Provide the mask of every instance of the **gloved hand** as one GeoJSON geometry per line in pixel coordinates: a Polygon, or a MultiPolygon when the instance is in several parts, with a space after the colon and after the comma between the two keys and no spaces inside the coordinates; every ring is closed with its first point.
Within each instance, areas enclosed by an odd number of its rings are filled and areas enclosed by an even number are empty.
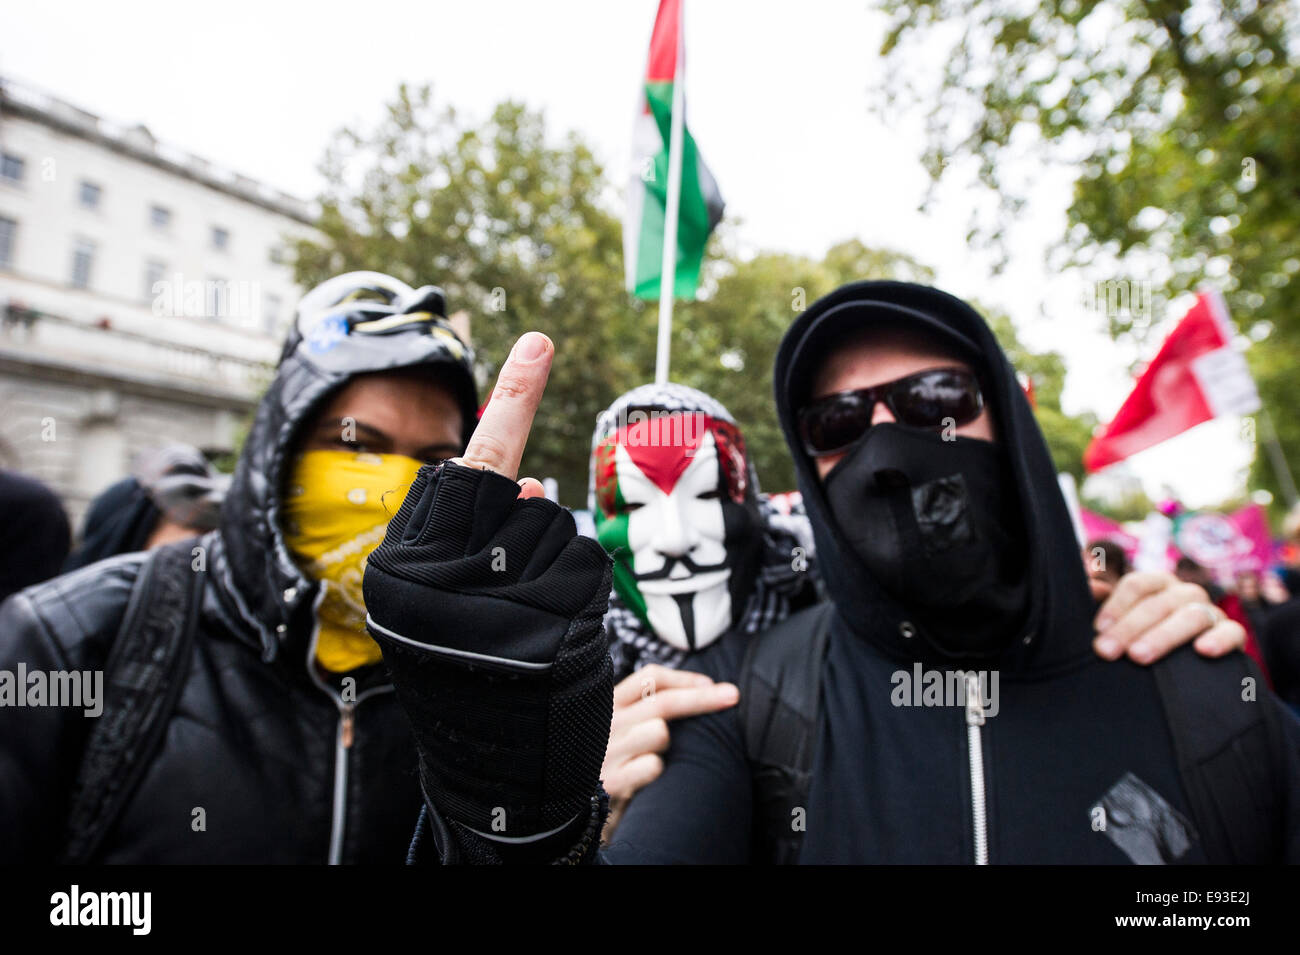
{"type": "MultiPolygon", "coordinates": [[[[421,759],[421,782],[430,805],[472,861],[513,861],[528,844],[566,848],[600,830],[605,808],[598,780],[612,717],[612,673],[603,625],[611,578],[610,561],[596,541],[578,536],[570,512],[541,497],[521,497],[521,486],[512,479],[519,458],[495,460],[492,455],[516,442],[520,453],[540,394],[537,386],[530,407],[510,403],[530,400],[528,386],[499,386],[461,462],[422,468],[380,546],[369,557],[363,585],[370,632],[380,644],[402,705],[411,720],[421,759]]],[[[538,374],[513,354],[500,379],[538,374]]]]}

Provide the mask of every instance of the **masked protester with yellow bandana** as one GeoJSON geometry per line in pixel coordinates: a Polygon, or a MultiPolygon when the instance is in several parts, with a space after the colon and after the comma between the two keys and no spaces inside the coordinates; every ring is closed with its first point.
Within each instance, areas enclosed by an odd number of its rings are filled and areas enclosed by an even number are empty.
{"type": "Polygon", "coordinates": [[[422,462],[401,454],[380,455],[316,449],[302,454],[294,465],[285,499],[285,540],[302,571],[321,585],[316,615],[319,628],[315,657],[326,670],[338,673],[380,661],[382,654],[365,629],[365,611],[361,584],[367,557],[382,540],[390,518],[397,511],[422,462]]]}
{"type": "Polygon", "coordinates": [[[259,406],[226,497],[218,530],[144,554],[117,557],[17,595],[0,607],[0,669],[57,670],[70,666],[105,671],[101,719],[85,720],[80,709],[53,707],[6,708],[0,739],[0,863],[67,861],[135,863],[248,863],[403,862],[420,804],[417,751],[377,647],[365,631],[360,581],[368,559],[422,464],[460,455],[478,419],[472,352],[446,322],[442,291],[367,272],[337,276],[303,297],[275,375],[259,406]],[[139,649],[143,632],[163,633],[159,648],[171,655],[158,680],[132,692],[115,682],[109,650],[139,649]],[[126,703],[157,715],[152,723],[130,724],[125,737],[146,742],[104,753],[89,724],[110,725],[126,703]],[[151,608],[152,629],[129,606],[151,608]]]}

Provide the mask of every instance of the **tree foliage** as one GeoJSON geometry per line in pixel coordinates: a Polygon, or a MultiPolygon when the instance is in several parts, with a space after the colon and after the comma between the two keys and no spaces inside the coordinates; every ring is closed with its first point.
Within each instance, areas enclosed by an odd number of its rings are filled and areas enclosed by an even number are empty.
{"type": "Polygon", "coordinates": [[[575,506],[585,501],[587,450],[596,415],[619,392],[642,379],[653,358],[653,315],[623,294],[621,225],[602,200],[608,183],[589,147],[574,134],[555,145],[548,138],[543,116],[511,101],[499,105],[485,124],[464,123],[454,109],[436,107],[430,88],[401,87],[378,127],[370,131],[342,130],[320,165],[327,184],[319,200],[321,241],[303,240],[296,247],[296,279],[307,287],[343,270],[370,269],[386,272],[414,285],[437,284],[447,290],[449,309],[469,311],[481,385],[488,388],[514,340],[526,330],[543,330],[558,347],[548,389],[522,464],[526,473],[557,478],[563,501],[575,506]]]}
{"type": "Polygon", "coordinates": [[[1057,471],[1073,475],[1081,483],[1084,477],[1083,454],[1098,422],[1092,412],[1072,417],[1061,409],[1061,396],[1065,385],[1066,367],[1063,357],[1057,352],[1033,352],[1022,343],[1011,319],[1004,312],[976,306],[986,318],[1014,368],[1032,385],[1036,417],[1057,471]]]}
{"type": "MultiPolygon", "coordinates": [[[[880,0],[891,21],[882,49],[892,79],[887,102],[929,103],[929,137],[923,161],[936,181],[969,159],[979,180],[999,197],[999,215],[972,224],[974,239],[997,248],[1024,201],[1021,181],[1025,156],[1079,170],[1058,264],[1084,268],[1096,279],[1150,282],[1165,301],[1209,279],[1225,293],[1234,316],[1255,343],[1249,359],[1292,468],[1300,463],[1300,425],[1292,386],[1300,350],[1296,276],[1300,269],[1300,96],[1295,76],[1300,60],[1300,5],[1292,0],[1043,0],[880,0]],[[937,89],[927,89],[913,53],[921,46],[942,51],[944,65],[937,89]]],[[[1154,315],[1118,311],[1108,315],[1113,336],[1142,336],[1154,315]]],[[[1251,483],[1276,491],[1279,484],[1262,455],[1257,455],[1251,483]]]]}
{"type": "MultiPolygon", "coordinates": [[[[466,123],[451,108],[436,108],[430,89],[401,87],[375,130],[343,130],[321,163],[326,185],[320,197],[319,239],[297,243],[296,279],[307,287],[342,271],[364,268],[387,272],[413,285],[440,284],[448,293],[449,309],[470,311],[481,386],[489,385],[515,337],[530,329],[546,332],[557,346],[556,361],[523,464],[526,474],[557,477],[564,504],[585,506],[589,442],[596,415],[621,392],[652,379],[658,309],[628,297],[623,288],[621,224],[607,206],[610,185],[587,145],[575,134],[553,144],[541,115],[509,101],[498,106],[484,124],[466,123]]],[[[717,397],[742,426],[764,488],[777,491],[795,487],[794,469],[776,418],[771,372],[781,337],[803,308],[845,282],[873,277],[933,282],[932,271],[904,254],[868,248],[856,240],[838,243],[820,259],[777,253],[742,257],[726,250],[727,226],[711,243],[704,290],[697,301],[677,303],[674,314],[671,378],[717,397]]],[[[1034,377],[1045,433],[1063,468],[1077,471],[1080,426],[1058,409],[1065,370],[1059,355],[1035,355],[1021,345],[1008,318],[998,315],[994,325],[1017,366],[1034,377]]]]}

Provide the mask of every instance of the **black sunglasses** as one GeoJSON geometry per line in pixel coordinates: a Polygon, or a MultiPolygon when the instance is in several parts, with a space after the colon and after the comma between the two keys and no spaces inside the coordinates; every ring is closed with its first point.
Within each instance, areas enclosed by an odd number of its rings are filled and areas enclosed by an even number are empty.
{"type": "Polygon", "coordinates": [[[840,453],[855,443],[871,426],[875,406],[879,401],[884,403],[898,423],[911,427],[935,430],[967,424],[978,417],[985,405],[976,375],[959,367],[928,370],[868,388],[840,392],[816,400],[804,407],[799,413],[799,427],[805,451],[811,456],[818,457],[840,453]]]}

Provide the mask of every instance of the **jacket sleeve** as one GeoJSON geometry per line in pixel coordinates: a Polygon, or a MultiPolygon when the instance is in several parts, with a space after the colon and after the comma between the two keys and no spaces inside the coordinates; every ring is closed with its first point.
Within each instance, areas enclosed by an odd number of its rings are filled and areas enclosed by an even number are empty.
{"type": "MultiPolygon", "coordinates": [[[[736,707],[675,722],[671,726],[671,741],[661,776],[634,796],[618,828],[613,842],[604,853],[604,860],[613,863],[671,864],[746,864],[751,862],[752,828],[752,782],[736,707]]],[[[737,681],[744,643],[730,638],[687,665],[720,681],[737,681]]]]}
{"type": "Polygon", "coordinates": [[[97,565],[12,595],[0,607],[0,864],[53,862],[62,847],[68,802],[88,732],[103,707],[103,665],[109,644],[120,623],[138,562],[114,561],[111,566],[97,565]],[[74,674],[82,696],[79,706],[53,697],[51,675],[74,674]],[[36,696],[43,687],[44,698],[36,696]]]}

